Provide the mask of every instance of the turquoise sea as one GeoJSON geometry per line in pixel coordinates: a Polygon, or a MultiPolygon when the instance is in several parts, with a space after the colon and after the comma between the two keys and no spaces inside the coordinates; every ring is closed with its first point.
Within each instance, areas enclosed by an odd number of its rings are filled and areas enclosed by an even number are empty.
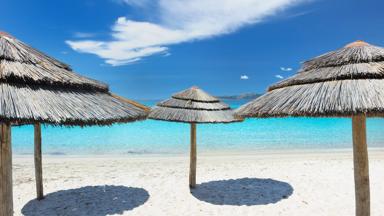
{"type": "MultiPolygon", "coordinates": [[[[248,119],[242,123],[224,124],[203,124],[197,126],[198,151],[235,151],[278,150],[292,149],[296,150],[315,149],[338,149],[351,148],[351,118],[270,118],[268,119],[248,119]]],[[[106,127],[74,127],[70,128],[46,126],[42,127],[43,145],[43,153],[47,154],[68,155],[101,154],[154,154],[183,153],[189,151],[189,124],[149,120],[146,121],[115,125],[106,127]]],[[[13,127],[12,135],[13,149],[14,154],[33,154],[33,127],[29,126],[13,127]]],[[[371,118],[367,120],[368,136],[368,144],[370,148],[384,147],[384,118],[371,118]]],[[[226,101],[233,109],[247,102],[243,100],[226,101]]],[[[140,101],[149,106],[153,106],[157,101],[140,101]]]]}

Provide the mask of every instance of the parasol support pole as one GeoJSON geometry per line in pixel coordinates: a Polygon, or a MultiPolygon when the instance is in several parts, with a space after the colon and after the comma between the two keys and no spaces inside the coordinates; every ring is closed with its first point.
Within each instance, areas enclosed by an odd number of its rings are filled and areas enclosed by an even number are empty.
{"type": "Polygon", "coordinates": [[[0,177],[1,175],[0,182],[0,216],[13,216],[13,206],[12,171],[12,161],[11,138],[11,128],[10,123],[0,123],[0,146],[0,177]]]}
{"type": "Polygon", "coordinates": [[[35,172],[36,188],[37,196],[37,200],[40,200],[44,198],[43,189],[43,184],[42,165],[42,153],[41,146],[42,142],[41,133],[41,124],[39,123],[35,123],[34,126],[34,154],[35,172]]]}
{"type": "Polygon", "coordinates": [[[353,140],[353,150],[354,168],[355,188],[356,216],[370,216],[370,197],[369,174],[369,167],[367,146],[366,135],[366,117],[364,114],[352,116],[353,140]]]}
{"type": "Polygon", "coordinates": [[[195,188],[196,184],[196,125],[195,123],[191,123],[190,136],[191,141],[190,152],[190,167],[189,180],[189,184],[190,188],[195,188]]]}

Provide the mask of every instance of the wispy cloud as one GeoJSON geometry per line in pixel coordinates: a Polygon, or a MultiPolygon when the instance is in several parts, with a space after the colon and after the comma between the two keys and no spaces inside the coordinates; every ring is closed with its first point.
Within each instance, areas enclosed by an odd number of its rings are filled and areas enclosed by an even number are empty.
{"type": "Polygon", "coordinates": [[[137,6],[141,7],[148,6],[148,4],[152,3],[154,3],[150,1],[152,0],[116,0],[114,1],[126,4],[133,6],[137,6]]]}
{"type": "Polygon", "coordinates": [[[276,78],[280,79],[284,79],[285,78],[281,75],[275,75],[276,78]]]}
{"type": "Polygon", "coordinates": [[[73,35],[73,37],[78,38],[91,38],[95,36],[96,35],[95,33],[83,32],[74,32],[73,35]]]}
{"type": "Polygon", "coordinates": [[[294,18],[304,16],[310,14],[314,12],[314,10],[310,10],[306,11],[303,11],[292,14],[290,14],[287,16],[285,17],[288,18],[294,18]]]}
{"type": "Polygon", "coordinates": [[[250,78],[246,75],[241,75],[240,78],[242,80],[248,80],[250,78]]]}
{"type": "Polygon", "coordinates": [[[282,71],[289,72],[287,71],[292,71],[292,68],[288,67],[280,67],[280,70],[282,71]]]}
{"type": "Polygon", "coordinates": [[[157,17],[154,22],[136,21],[123,17],[118,18],[112,28],[112,40],[105,41],[91,40],[69,40],[65,42],[74,49],[79,52],[95,54],[104,59],[109,64],[117,66],[137,61],[144,57],[165,52],[169,49],[168,46],[185,42],[205,39],[234,32],[242,27],[264,21],[269,16],[271,16],[291,6],[296,5],[306,0],[239,0],[235,1],[231,0],[186,0],[182,1],[176,0],[156,0],[152,1],[146,0],[141,1],[137,0],[118,0],[139,8],[150,8],[157,17]]]}

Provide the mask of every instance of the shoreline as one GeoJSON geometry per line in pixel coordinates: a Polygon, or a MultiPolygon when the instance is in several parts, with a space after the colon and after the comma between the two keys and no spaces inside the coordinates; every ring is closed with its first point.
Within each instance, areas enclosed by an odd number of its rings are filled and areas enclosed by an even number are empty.
{"type": "MultiPolygon", "coordinates": [[[[198,152],[198,156],[236,156],[267,156],[278,155],[282,156],[297,155],[330,154],[352,154],[352,148],[345,148],[323,149],[315,148],[313,149],[271,149],[249,150],[223,150],[219,151],[215,150],[211,150],[198,152]]],[[[142,153],[138,153],[106,154],[73,154],[59,153],[61,154],[53,153],[43,153],[42,156],[46,158],[114,158],[155,157],[180,157],[189,156],[189,152],[182,152],[172,153],[168,152],[160,153],[153,153],[146,152],[142,153]]],[[[368,149],[369,153],[374,155],[382,153],[384,154],[384,147],[373,147],[368,149]]],[[[33,157],[33,153],[27,154],[22,154],[14,153],[13,156],[15,158],[26,158],[33,157]]]]}

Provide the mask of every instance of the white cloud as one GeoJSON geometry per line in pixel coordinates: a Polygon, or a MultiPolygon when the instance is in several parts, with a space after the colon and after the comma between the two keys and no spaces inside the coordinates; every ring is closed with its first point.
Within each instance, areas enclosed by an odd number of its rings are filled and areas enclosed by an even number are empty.
{"type": "Polygon", "coordinates": [[[280,75],[275,75],[276,78],[280,79],[284,79],[284,77],[280,75]]]}
{"type": "Polygon", "coordinates": [[[280,67],[281,72],[282,71],[287,71],[285,72],[292,71],[292,68],[288,67],[280,67]]]}
{"type": "Polygon", "coordinates": [[[242,80],[248,80],[250,78],[246,75],[241,75],[240,78],[242,80]]]}
{"type": "Polygon", "coordinates": [[[114,65],[121,65],[140,60],[141,58],[152,55],[166,52],[169,45],[177,44],[190,41],[200,40],[234,32],[244,26],[261,22],[267,17],[275,14],[280,11],[307,0],[239,0],[235,1],[231,0],[158,0],[152,1],[146,0],[142,1],[136,0],[119,0],[132,6],[147,7],[154,11],[152,14],[156,14],[155,22],[135,21],[122,17],[118,18],[112,28],[112,39],[108,41],[84,40],[70,41],[66,41],[73,49],[79,52],[95,54],[106,60],[107,63],[114,65]]]}

